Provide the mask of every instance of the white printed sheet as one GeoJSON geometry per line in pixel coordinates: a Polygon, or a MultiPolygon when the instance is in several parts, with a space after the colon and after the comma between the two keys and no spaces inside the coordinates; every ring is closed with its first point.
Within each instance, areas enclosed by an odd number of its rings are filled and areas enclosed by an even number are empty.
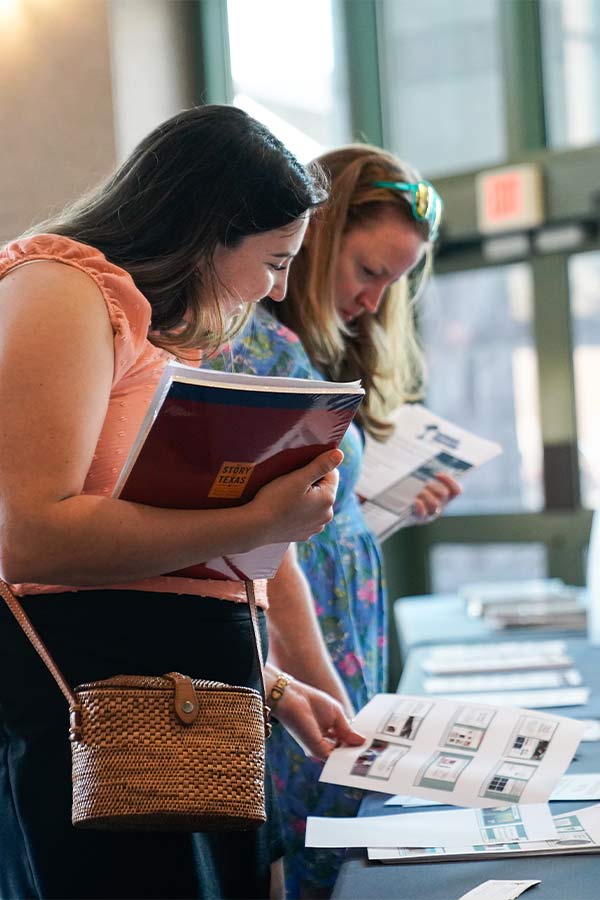
{"type": "MultiPolygon", "coordinates": [[[[576,774],[566,774],[559,780],[550,797],[550,802],[555,801],[600,801],[600,773],[580,773],[576,774]]],[[[439,801],[422,799],[400,795],[394,795],[384,802],[384,806],[417,807],[425,807],[441,805],[439,801]]]]}
{"type": "Polygon", "coordinates": [[[424,848],[416,848],[405,846],[387,847],[373,846],[368,849],[368,859],[390,862],[444,861],[544,855],[559,855],[569,853],[600,852],[600,803],[592,806],[566,813],[559,814],[553,817],[556,832],[556,836],[547,840],[536,841],[513,840],[503,843],[487,844],[482,841],[469,845],[461,846],[457,843],[450,843],[447,836],[435,846],[424,848]]]}
{"type": "Polygon", "coordinates": [[[363,511],[370,528],[381,538],[390,534],[397,528],[411,521],[413,501],[427,481],[444,472],[459,479],[468,471],[492,459],[502,452],[498,444],[479,437],[434,414],[419,404],[404,404],[394,415],[395,431],[391,438],[383,444],[367,437],[360,477],[356,491],[365,501],[363,511]]]}
{"type": "Polygon", "coordinates": [[[479,705],[488,704],[499,706],[518,707],[533,709],[541,709],[582,706],[587,704],[590,696],[590,688],[585,686],[574,687],[527,690],[513,690],[498,692],[493,691],[477,692],[453,693],[452,697],[454,701],[479,705]]]}
{"type": "Polygon", "coordinates": [[[516,900],[523,893],[531,887],[541,883],[541,880],[487,880],[461,896],[458,900],[516,900]]]}
{"type": "Polygon", "coordinates": [[[355,728],[367,738],[362,747],[341,747],[333,751],[323,769],[320,781],[393,794],[397,793],[458,806],[479,808],[546,802],[571,761],[586,727],[575,720],[525,709],[459,702],[452,699],[378,694],[362,709],[354,721],[355,728]]]}
{"type": "Polygon", "coordinates": [[[492,845],[509,841],[534,841],[556,838],[557,834],[553,819],[547,804],[533,804],[522,807],[516,806],[476,810],[466,809],[392,815],[343,818],[329,817],[307,817],[306,847],[388,847],[392,838],[395,844],[407,847],[420,847],[447,842],[449,834],[460,846],[477,844],[492,845]]]}
{"type": "Polygon", "coordinates": [[[511,671],[572,669],[573,661],[567,651],[565,641],[500,641],[498,642],[467,645],[463,644],[455,644],[432,647],[427,658],[421,660],[421,668],[430,676],[445,676],[492,673],[506,673],[511,671]]]}
{"type": "Polygon", "coordinates": [[[580,671],[573,668],[552,670],[546,669],[517,672],[453,675],[439,675],[427,677],[423,680],[423,689],[425,693],[438,694],[450,694],[456,692],[474,692],[522,690],[528,690],[544,688],[559,688],[577,686],[581,685],[583,680],[580,671]]]}

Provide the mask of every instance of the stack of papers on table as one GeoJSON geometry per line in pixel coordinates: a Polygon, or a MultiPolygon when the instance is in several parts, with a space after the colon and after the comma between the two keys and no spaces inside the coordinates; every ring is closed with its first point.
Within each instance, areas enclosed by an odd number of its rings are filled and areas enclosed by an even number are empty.
{"type": "Polygon", "coordinates": [[[481,704],[491,704],[499,706],[516,706],[532,709],[543,709],[582,706],[586,705],[589,699],[590,689],[582,686],[556,689],[526,690],[512,690],[508,692],[473,692],[452,694],[452,699],[466,703],[481,704]]]}
{"type": "Polygon", "coordinates": [[[447,675],[477,673],[569,668],[573,665],[573,661],[567,650],[565,640],[553,641],[505,641],[468,644],[448,644],[431,648],[428,657],[423,660],[420,666],[430,675],[447,675]]]}
{"type": "Polygon", "coordinates": [[[563,599],[547,602],[539,602],[523,604],[506,604],[501,607],[490,607],[484,615],[485,622],[492,628],[496,630],[515,628],[548,628],[559,630],[581,631],[587,628],[587,609],[583,601],[583,589],[571,589],[578,592],[563,599]]]}
{"type": "Polygon", "coordinates": [[[467,614],[483,618],[490,627],[500,629],[515,627],[551,627],[576,630],[585,629],[587,617],[585,591],[581,588],[564,584],[561,579],[536,579],[514,582],[496,582],[464,585],[458,592],[465,599],[467,614]]]}
{"type": "Polygon", "coordinates": [[[481,843],[485,846],[512,841],[533,841],[557,838],[556,827],[547,804],[533,804],[525,806],[515,806],[477,810],[466,809],[392,815],[345,818],[309,817],[307,821],[306,847],[389,847],[391,840],[395,846],[423,847],[447,842],[449,834],[461,846],[481,843]]]}
{"type": "Polygon", "coordinates": [[[436,676],[424,679],[423,688],[425,693],[447,694],[456,693],[496,691],[527,690],[542,688],[557,688],[577,686],[581,685],[583,679],[578,669],[564,669],[562,670],[537,670],[522,672],[441,676],[436,676]]]}
{"type": "Polygon", "coordinates": [[[468,615],[477,617],[483,615],[492,607],[498,607],[503,604],[525,604],[533,602],[551,602],[562,599],[572,589],[559,578],[546,578],[544,579],[530,579],[514,581],[506,581],[471,583],[461,586],[458,591],[458,595],[464,599],[468,615]]]}
{"type": "MultiPolygon", "coordinates": [[[[519,839],[493,844],[482,842],[461,846],[457,844],[432,846],[426,848],[406,847],[369,847],[368,852],[369,859],[389,863],[399,863],[443,861],[459,861],[508,857],[600,853],[600,803],[573,812],[556,815],[553,819],[557,834],[556,837],[540,841],[519,839]]],[[[413,814],[405,816],[410,820],[413,814]]]]}
{"type": "Polygon", "coordinates": [[[541,708],[581,705],[588,701],[589,689],[582,686],[582,674],[573,667],[573,659],[568,655],[565,641],[513,641],[493,643],[444,645],[432,649],[420,665],[429,677],[424,677],[423,688],[426,693],[453,695],[453,699],[475,702],[541,708]]]}

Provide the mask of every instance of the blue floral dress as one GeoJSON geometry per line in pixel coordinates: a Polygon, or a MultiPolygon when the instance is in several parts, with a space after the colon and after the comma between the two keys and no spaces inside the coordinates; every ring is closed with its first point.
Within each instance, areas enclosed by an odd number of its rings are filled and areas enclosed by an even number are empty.
{"type": "MultiPolygon", "coordinates": [[[[310,584],[320,624],[329,652],[356,709],[360,709],[373,695],[386,689],[386,604],[379,545],[365,523],[354,489],[360,472],[363,442],[359,429],[352,424],[340,446],[344,453],[333,521],[321,533],[297,545],[299,562],[310,584]]],[[[323,766],[307,758],[299,746],[282,727],[276,727],[267,747],[281,808],[288,849],[286,860],[286,881],[289,898],[299,898],[301,888],[332,888],[344,852],[339,850],[303,848],[307,815],[330,816],[355,815],[359,800],[359,792],[317,781],[323,766]]],[[[215,368],[260,375],[323,378],[311,364],[297,336],[260,306],[245,335],[207,364],[215,368]]]]}

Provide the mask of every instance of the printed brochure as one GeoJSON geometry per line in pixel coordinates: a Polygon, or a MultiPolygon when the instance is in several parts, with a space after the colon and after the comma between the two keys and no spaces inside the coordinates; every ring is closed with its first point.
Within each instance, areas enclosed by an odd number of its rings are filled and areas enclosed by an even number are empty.
{"type": "Polygon", "coordinates": [[[414,500],[425,484],[438,473],[445,473],[459,479],[470,470],[494,458],[502,452],[500,445],[472,434],[434,414],[419,404],[403,404],[392,418],[396,427],[392,437],[386,442],[379,442],[367,436],[360,479],[357,485],[357,493],[363,500],[362,511],[369,526],[381,540],[400,528],[413,522],[412,508],[414,500]]]}
{"type": "Polygon", "coordinates": [[[485,846],[511,841],[527,841],[553,839],[557,834],[548,804],[531,804],[523,807],[515,806],[500,808],[448,810],[403,814],[344,818],[330,817],[307,817],[306,847],[387,847],[392,837],[396,846],[422,847],[447,841],[449,834],[461,846],[481,843],[485,846]]]}
{"type": "Polygon", "coordinates": [[[355,728],[367,737],[362,747],[340,747],[333,751],[322,770],[320,781],[388,793],[395,793],[436,800],[446,804],[475,808],[546,802],[570,763],[586,727],[576,720],[526,709],[418,696],[378,694],[362,709],[354,720],[355,728]]]}
{"type": "Polygon", "coordinates": [[[428,657],[422,660],[421,666],[424,671],[432,676],[493,672],[500,672],[568,668],[573,665],[573,658],[568,654],[565,641],[504,641],[469,644],[450,644],[431,647],[428,657]]]}
{"type": "Polygon", "coordinates": [[[458,846],[432,846],[425,848],[393,847],[389,848],[375,847],[368,849],[368,859],[388,863],[433,862],[459,861],[508,857],[600,853],[600,803],[571,812],[559,814],[553,817],[557,836],[548,840],[534,841],[513,840],[492,845],[481,842],[472,845],[458,846]]]}

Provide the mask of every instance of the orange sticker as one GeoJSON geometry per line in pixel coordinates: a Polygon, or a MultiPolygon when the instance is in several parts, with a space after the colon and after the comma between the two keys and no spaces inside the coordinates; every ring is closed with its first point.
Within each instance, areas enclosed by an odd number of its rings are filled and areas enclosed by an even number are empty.
{"type": "Polygon", "coordinates": [[[237,498],[242,495],[249,481],[255,466],[252,464],[240,462],[225,461],[223,462],[209,493],[209,498],[237,498]]]}

